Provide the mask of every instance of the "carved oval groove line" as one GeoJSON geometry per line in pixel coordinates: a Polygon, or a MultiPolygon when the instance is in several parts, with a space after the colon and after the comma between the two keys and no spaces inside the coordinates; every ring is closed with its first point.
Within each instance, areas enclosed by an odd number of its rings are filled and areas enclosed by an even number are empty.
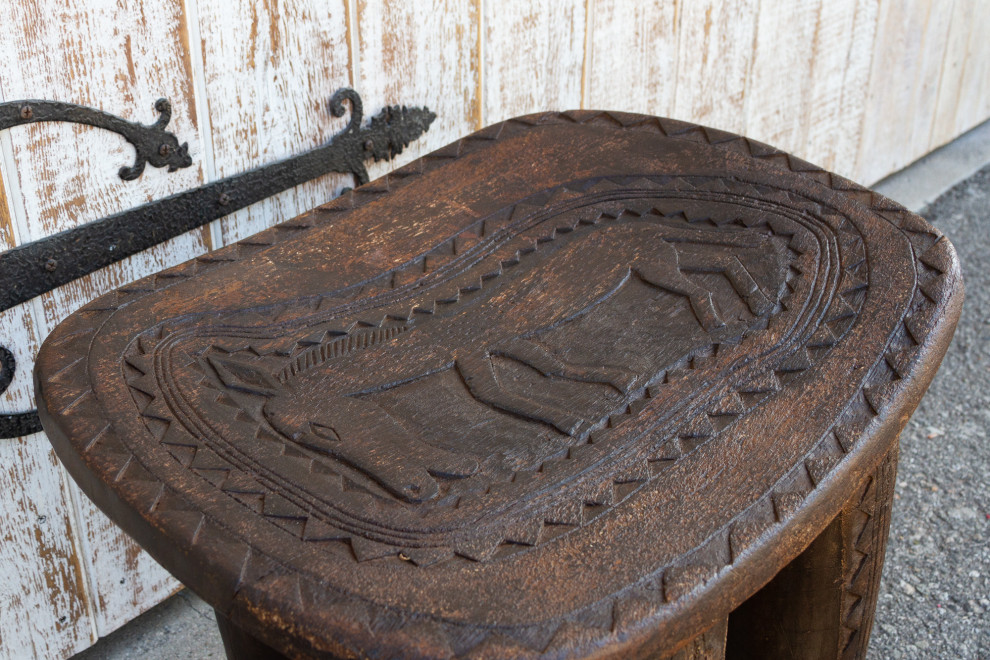
{"type": "Polygon", "coordinates": [[[94,300],[58,327],[39,352],[39,409],[62,462],[98,505],[235,624],[299,655],[408,654],[411,640],[429,657],[562,657],[644,648],[662,657],[696,634],[698,609],[729,613],[791,561],[849,499],[843,487],[876,470],[933,374],[959,312],[961,280],[952,248],[935,228],[881,196],[756,141],[683,122],[617,113],[569,112],[519,118],[489,127],[287,223],[94,300]]]}
{"type": "Polygon", "coordinates": [[[271,309],[241,310],[218,317],[166,322],[131,343],[124,367],[135,403],[173,457],[229,495],[305,539],[360,538],[375,544],[377,552],[416,557],[425,565],[456,554],[483,561],[525,550],[593,521],[703,442],[707,442],[825,354],[853,321],[868,279],[863,243],[853,225],[837,215],[812,216],[813,203],[783,193],[776,204],[767,192],[720,178],[641,179],[580,181],[547,192],[556,203],[533,209],[524,200],[451,237],[403,267],[348,290],[271,309]],[[600,272],[584,272],[600,250],[635,257],[600,272]],[[532,314],[541,295],[555,301],[553,318],[532,314]],[[429,420],[440,413],[446,437],[430,433],[429,420]],[[445,337],[479,336],[467,346],[451,346],[445,337]],[[231,484],[230,471],[264,476],[231,484]],[[584,278],[587,288],[562,285],[584,278]],[[706,218],[693,214],[703,202],[706,218]],[[553,294],[567,290],[566,304],[553,294]]]}

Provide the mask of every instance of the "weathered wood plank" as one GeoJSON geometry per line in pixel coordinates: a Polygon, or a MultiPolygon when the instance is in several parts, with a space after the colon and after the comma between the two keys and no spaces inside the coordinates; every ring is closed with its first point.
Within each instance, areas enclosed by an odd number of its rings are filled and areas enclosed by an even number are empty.
{"type": "MultiPolygon", "coordinates": [[[[346,119],[334,119],[327,110],[327,102],[337,88],[351,84],[347,38],[347,14],[344,0],[257,3],[250,0],[198,0],[198,30],[201,41],[193,46],[201,51],[206,99],[196,99],[205,106],[213,162],[209,164],[211,177],[224,177],[298,153],[326,142],[345,125],[346,119]]],[[[264,201],[219,221],[223,245],[233,242],[330,200],[345,186],[353,186],[352,177],[345,175],[329,175],[264,201]]]]}
{"type": "Polygon", "coordinates": [[[810,92],[819,24],[820,1],[793,3],[781,3],[770,0],[762,0],[757,10],[757,38],[754,42],[752,69],[745,91],[745,123],[747,135],[805,158],[812,158],[807,149],[806,134],[811,106],[810,92]]]}
{"type": "Polygon", "coordinates": [[[103,637],[181,589],[182,585],[103,514],[78,488],[71,478],[66,477],[66,488],[80,524],[79,546],[87,568],[94,616],[99,636],[103,637]]]}
{"type": "Polygon", "coordinates": [[[479,0],[435,0],[425,3],[406,4],[385,2],[381,0],[358,0],[356,16],[359,87],[371,115],[385,104],[428,106],[438,115],[427,134],[412,144],[396,160],[370,165],[369,170],[372,179],[480,128],[479,83],[480,68],[479,39],[479,0]]]}
{"type": "MultiPolygon", "coordinates": [[[[5,99],[50,98],[90,105],[143,123],[154,120],[153,102],[162,95],[170,98],[174,109],[170,128],[189,146],[194,162],[199,162],[199,142],[193,113],[188,58],[185,48],[182,0],[139,6],[122,5],[111,0],[59,2],[47,1],[10,5],[0,37],[0,88],[5,99]]],[[[90,128],[71,125],[35,125],[11,130],[5,165],[8,175],[17,179],[9,188],[18,240],[29,241],[201,183],[201,167],[195,166],[172,174],[151,168],[136,182],[121,182],[116,170],[133,161],[133,149],[119,136],[90,128]]],[[[87,503],[73,513],[58,468],[35,491],[23,493],[24,502],[51,500],[58,515],[78,525],[84,580],[46,585],[49,597],[84,599],[88,587],[96,631],[102,636],[171,593],[177,583],[87,503]]],[[[194,231],[53,292],[34,305],[39,335],[44,335],[69,312],[100,293],[203,252],[207,248],[202,231],[194,231]]],[[[42,615],[28,611],[28,626],[44,626],[42,615]]],[[[55,628],[46,631],[56,645],[62,634],[55,628]]],[[[31,370],[29,355],[21,363],[24,375],[31,370]]],[[[16,653],[31,653],[24,646],[16,653]]]]}
{"type": "Polygon", "coordinates": [[[47,440],[41,433],[23,438],[0,441],[0,588],[0,660],[66,657],[88,646],[95,640],[94,627],[86,600],[85,576],[75,544],[76,538],[71,507],[65,495],[63,473],[47,440]]]}
{"type": "MultiPolygon", "coordinates": [[[[31,307],[27,305],[20,305],[0,314],[0,346],[5,347],[12,352],[16,365],[12,380],[8,388],[0,397],[0,413],[19,412],[34,408],[33,384],[30,370],[24,365],[30,365],[39,347],[38,336],[31,307]]],[[[9,200],[4,183],[4,164],[0,158],[0,251],[8,249],[16,244],[15,238],[16,234],[9,209],[9,200]]]]}
{"type": "Polygon", "coordinates": [[[674,117],[697,122],[738,133],[745,132],[747,82],[753,57],[753,46],[756,34],[757,0],[734,0],[724,3],[711,0],[685,3],[680,9],[677,81],[674,117]]]}
{"type": "Polygon", "coordinates": [[[483,71],[482,78],[483,100],[482,125],[489,125],[518,115],[541,111],[581,108],[585,40],[586,6],[582,0],[507,0],[483,3],[483,71]]]}
{"type": "Polygon", "coordinates": [[[850,178],[859,178],[855,168],[865,109],[877,16],[877,0],[849,0],[842,2],[822,2],[817,24],[806,110],[804,118],[807,159],[821,166],[850,178]]]}
{"type": "Polygon", "coordinates": [[[589,69],[587,75],[586,104],[588,108],[621,110],[664,116],[673,115],[678,58],[677,3],[658,0],[642,3],[631,0],[595,0],[588,23],[589,37],[589,69]]]}
{"type": "MultiPolygon", "coordinates": [[[[1,139],[9,200],[0,199],[0,248],[36,238],[193,185],[296,153],[328,139],[345,124],[326,113],[326,101],[336,88],[350,83],[363,94],[369,116],[387,102],[431,106],[439,115],[431,130],[396,161],[371,166],[372,177],[480,127],[511,116],[553,108],[599,107],[673,116],[748,133],[861,181],[875,181],[990,117],[990,42],[980,30],[990,22],[990,4],[971,0],[949,2],[856,0],[784,4],[762,0],[737,0],[731,3],[615,0],[522,1],[436,0],[413,7],[375,0],[237,2],[176,0],[126,7],[112,0],[46,0],[9,5],[0,39],[0,97],[48,97],[92,105],[145,123],[154,120],[153,101],[164,94],[173,101],[172,129],[189,144],[196,166],[174,174],[151,169],[137,182],[120,182],[116,169],[132,160],[131,148],[119,137],[92,129],[66,126],[21,127],[1,139]]],[[[92,614],[51,628],[32,605],[0,646],[34,644],[40,655],[57,655],[84,643],[91,622],[104,635],[171,592],[177,583],[115,527],[40,457],[46,444],[37,435],[24,459],[12,454],[15,468],[32,475],[0,499],[0,515],[17,505],[55,511],[81,550],[80,578],[36,588],[46,570],[20,548],[0,548],[6,571],[0,599],[23,588],[61,599],[84,599],[85,584],[92,593],[92,614]]],[[[200,253],[210,245],[207,232],[193,232],[44,298],[0,314],[0,343],[13,349],[20,368],[13,385],[0,399],[0,412],[33,407],[29,374],[38,342],[67,312],[103,291],[200,253]]],[[[243,211],[215,227],[219,242],[230,242],[324,202],[352,183],[349,176],[331,175],[243,211]]],[[[0,626],[16,614],[0,608],[0,626]]]]}
{"type": "Polygon", "coordinates": [[[990,90],[987,83],[990,79],[990,41],[986,32],[990,26],[990,3],[973,0],[954,0],[946,50],[942,65],[935,116],[928,148],[934,149],[950,141],[960,134],[985,121],[990,115],[990,90]]]}
{"type": "Polygon", "coordinates": [[[880,5],[863,132],[860,143],[856,172],[859,179],[866,183],[872,182],[907,165],[928,151],[941,69],[952,13],[945,4],[926,0],[903,0],[898,2],[885,2],[880,5]]]}
{"type": "MultiPolygon", "coordinates": [[[[10,5],[6,23],[11,27],[0,34],[0,85],[4,98],[49,98],[74,101],[147,123],[156,118],[151,106],[159,96],[167,96],[174,106],[171,127],[182,140],[188,140],[194,163],[199,161],[199,144],[191,106],[191,88],[182,41],[164,36],[182,34],[182,3],[177,0],[140,7],[123,7],[110,0],[61,2],[47,1],[10,5]]],[[[55,124],[21,127],[11,131],[12,150],[20,194],[13,207],[23,207],[23,218],[15,217],[13,221],[23,224],[20,239],[29,241],[200,183],[202,175],[197,165],[171,174],[150,167],[138,181],[122,182],[117,175],[118,168],[133,161],[133,150],[120,136],[87,127],[55,124]]],[[[45,305],[45,332],[72,309],[102,292],[204,251],[202,232],[194,232],[65,287],[47,298],[45,305]]]]}

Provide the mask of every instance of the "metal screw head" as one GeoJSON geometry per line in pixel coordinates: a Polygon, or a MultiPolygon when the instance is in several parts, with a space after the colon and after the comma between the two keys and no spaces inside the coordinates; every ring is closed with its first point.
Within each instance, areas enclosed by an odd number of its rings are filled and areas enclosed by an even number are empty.
{"type": "Polygon", "coordinates": [[[373,140],[369,139],[364,142],[364,148],[365,150],[370,152],[374,150],[374,144],[373,140]]]}
{"type": "Polygon", "coordinates": [[[159,154],[164,157],[169,155],[171,151],[171,146],[164,142],[159,148],[159,154]]]}
{"type": "Polygon", "coordinates": [[[230,203],[231,199],[229,195],[225,192],[221,192],[218,198],[218,201],[221,206],[226,206],[230,203]]]}
{"type": "Polygon", "coordinates": [[[53,258],[49,258],[44,265],[45,269],[49,272],[54,272],[58,266],[58,262],[53,258]]]}
{"type": "Polygon", "coordinates": [[[20,109],[20,117],[25,120],[30,120],[33,116],[33,108],[29,105],[23,105],[20,109]]]}

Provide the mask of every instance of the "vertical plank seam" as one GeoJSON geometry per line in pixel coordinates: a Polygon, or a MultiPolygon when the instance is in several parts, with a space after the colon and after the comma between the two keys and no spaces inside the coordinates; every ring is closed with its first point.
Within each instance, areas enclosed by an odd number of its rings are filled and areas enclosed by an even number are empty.
{"type": "MultiPolygon", "coordinates": [[[[953,10],[955,2],[952,0],[950,7],[950,16],[946,26],[946,39],[943,43],[943,50],[940,55],[938,75],[935,88],[935,97],[931,114],[929,118],[929,125],[924,145],[925,153],[929,151],[934,128],[934,120],[937,114],[938,108],[938,94],[941,87],[945,63],[945,56],[948,49],[948,45],[947,41],[951,27],[953,17],[951,14],[953,10]]],[[[919,51],[924,54],[929,41],[929,36],[926,30],[923,35],[921,47],[919,51]]],[[[931,20],[932,5],[928,3],[925,21],[926,28],[931,20]]],[[[916,145],[912,143],[909,155],[914,153],[916,149],[916,145]]],[[[917,93],[916,98],[921,95],[917,93]]],[[[915,91],[920,92],[920,88],[915,91]]]]}
{"type": "Polygon", "coordinates": [[[581,109],[587,109],[589,100],[588,81],[593,53],[593,42],[594,12],[593,10],[594,0],[585,0],[585,21],[584,48],[581,77],[581,98],[580,105],[581,109]]]}
{"type": "Polygon", "coordinates": [[[478,55],[477,90],[477,109],[479,128],[484,128],[487,124],[487,116],[485,98],[485,82],[487,78],[486,65],[486,43],[485,26],[486,0],[477,0],[478,55]]]}
{"type": "MultiPolygon", "coordinates": [[[[808,60],[808,83],[807,92],[802,100],[802,120],[800,129],[800,145],[805,152],[797,155],[809,161],[813,157],[818,163],[819,155],[810,153],[809,142],[810,119],[811,113],[809,109],[809,104],[816,91],[815,67],[818,51],[821,44],[821,28],[822,14],[824,10],[824,2],[819,0],[814,32],[811,47],[811,56],[808,60]]],[[[848,68],[848,61],[845,68],[848,68]]]]}
{"type": "MultiPolygon", "coordinates": [[[[81,509],[74,483],[61,461],[57,461],[62,487],[62,492],[68,495],[67,500],[71,511],[72,541],[73,550],[79,558],[85,558],[92,557],[89,545],[89,538],[87,534],[81,534],[80,530],[87,529],[81,516],[81,509]]],[[[85,586],[85,591],[82,597],[91,625],[91,642],[95,643],[100,637],[101,633],[108,634],[112,631],[100,631],[98,607],[96,596],[99,592],[99,587],[89,567],[90,561],[78,561],[77,563],[82,574],[82,580],[85,586]]]]}
{"type": "Polygon", "coordinates": [[[346,0],[345,5],[345,12],[347,24],[346,29],[346,41],[348,45],[349,55],[349,72],[351,79],[351,87],[360,92],[361,78],[361,72],[359,52],[359,37],[358,26],[359,20],[357,15],[359,10],[357,0],[346,0]]]}
{"type": "MultiPolygon", "coordinates": [[[[841,112],[846,106],[846,102],[848,89],[849,75],[852,66],[853,54],[855,45],[855,41],[851,36],[849,40],[844,60],[842,76],[842,82],[839,93],[838,110],[841,112]]],[[[859,16],[859,6],[857,2],[854,7],[850,29],[850,35],[855,34],[855,30],[859,16]]],[[[838,165],[838,150],[834,152],[836,157],[832,163],[833,167],[828,169],[835,169],[838,165]]],[[[824,10],[825,4],[820,5],[820,12],[824,10]]],[[[872,54],[873,50],[871,48],[871,59],[870,68],[872,68],[872,54]]],[[[854,136],[857,141],[856,144],[857,150],[859,145],[858,138],[854,136]]],[[[862,118],[861,116],[859,130],[861,131],[862,118]]],[[[853,168],[857,165],[853,162],[852,166],[853,168]]],[[[865,113],[865,102],[864,104],[864,115],[865,113]]],[[[851,171],[852,168],[844,171],[851,171]]]]}
{"type": "MultiPolygon", "coordinates": [[[[676,0],[675,5],[674,25],[676,42],[675,47],[676,61],[674,65],[674,86],[670,108],[672,114],[676,114],[678,106],[677,104],[681,78],[681,64],[680,51],[682,14],[680,1],[676,0]]],[[[676,117],[679,119],[690,119],[686,117],[676,117]]]]}
{"type": "MultiPolygon", "coordinates": [[[[11,190],[5,182],[9,179],[9,173],[6,171],[5,162],[0,154],[0,197],[3,197],[4,204],[7,209],[7,220],[4,224],[9,234],[10,242],[10,247],[14,247],[19,244],[19,239],[17,230],[14,223],[14,213],[12,203],[11,190]]],[[[0,90],[0,103],[5,100],[2,90],[0,90]]]]}
{"type": "MultiPolygon", "coordinates": [[[[184,18],[186,22],[187,47],[190,57],[195,112],[202,153],[206,182],[214,182],[217,178],[215,152],[213,140],[213,128],[208,109],[210,104],[205,82],[205,63],[202,56],[202,41],[199,22],[198,0],[183,0],[184,18]]],[[[220,220],[214,220],[208,227],[211,249],[217,249],[223,246],[223,238],[220,220]]]]}
{"type": "Polygon", "coordinates": [[[880,19],[883,12],[884,0],[877,0],[877,11],[874,19],[876,23],[873,34],[873,45],[870,56],[869,73],[867,81],[867,96],[859,124],[856,152],[856,160],[854,169],[856,180],[861,180],[863,175],[864,143],[864,134],[870,101],[870,91],[873,87],[875,76],[874,68],[877,58],[878,41],[880,37],[880,19]]]}
{"type": "MultiPolygon", "coordinates": [[[[16,167],[16,160],[13,153],[12,141],[8,130],[0,133],[0,176],[4,182],[10,222],[9,227],[11,233],[12,247],[17,246],[29,241],[29,234],[24,223],[25,211],[19,177],[16,167]]],[[[0,90],[0,102],[6,101],[5,95],[0,90]]]]}
{"type": "MultiPolygon", "coordinates": [[[[4,182],[7,198],[11,237],[14,246],[21,245],[32,240],[28,227],[26,211],[11,138],[9,131],[3,131],[0,135],[0,175],[4,182]]],[[[31,328],[36,344],[39,348],[44,338],[41,333],[41,321],[45,318],[43,305],[39,296],[23,304],[32,321],[31,328]]],[[[0,89],[0,101],[6,101],[4,93],[0,89]]],[[[32,392],[31,400],[36,400],[32,392]]],[[[24,371],[22,366],[18,371],[24,371]]]]}
{"type": "Polygon", "coordinates": [[[743,135],[748,135],[750,122],[749,119],[751,92],[753,88],[754,72],[757,61],[757,49],[759,41],[760,20],[759,19],[760,15],[763,10],[763,4],[762,0],[757,0],[756,9],[752,16],[753,26],[752,48],[750,59],[747,65],[747,70],[743,93],[742,125],[740,129],[739,133],[743,135]]]}
{"type": "MultiPolygon", "coordinates": [[[[4,182],[10,220],[11,239],[14,246],[23,244],[24,240],[31,237],[27,230],[26,213],[9,130],[0,133],[0,176],[4,182]]],[[[78,517],[78,510],[70,496],[68,503],[71,510],[69,518],[69,530],[72,537],[71,541],[80,575],[82,593],[76,595],[82,601],[89,624],[91,644],[98,639],[97,623],[94,609],[94,599],[90,593],[92,586],[90,572],[81,552],[80,543],[83,527],[78,517]]],[[[44,318],[44,311],[39,297],[35,298],[25,304],[32,320],[31,330],[35,338],[36,345],[40,346],[42,339],[39,320],[44,318]]],[[[60,460],[56,462],[63,493],[66,489],[65,481],[67,476],[60,460]]],[[[0,88],[0,102],[6,101],[6,94],[0,88]]],[[[42,432],[35,437],[48,439],[42,432]]]]}
{"type": "Polygon", "coordinates": [[[971,26],[967,33],[967,40],[965,52],[967,56],[963,58],[962,64],[959,73],[960,84],[957,86],[955,98],[953,102],[953,119],[949,135],[951,136],[945,143],[952,141],[957,137],[986,121],[987,117],[985,116],[977,122],[970,124],[970,122],[960,118],[959,110],[964,89],[963,83],[966,81],[966,74],[969,65],[973,62],[973,58],[969,57],[971,50],[972,38],[975,31],[971,26]]]}
{"type": "MultiPolygon", "coordinates": [[[[925,145],[925,154],[936,148],[934,144],[936,120],[939,115],[939,99],[941,98],[943,90],[943,83],[945,75],[946,60],[948,56],[950,43],[949,38],[952,33],[952,26],[956,18],[955,10],[956,0],[952,0],[950,7],[950,18],[947,22],[945,39],[939,69],[939,71],[935,94],[935,100],[932,113],[930,119],[929,129],[925,145]]],[[[929,12],[932,8],[929,4],[929,12]]]]}

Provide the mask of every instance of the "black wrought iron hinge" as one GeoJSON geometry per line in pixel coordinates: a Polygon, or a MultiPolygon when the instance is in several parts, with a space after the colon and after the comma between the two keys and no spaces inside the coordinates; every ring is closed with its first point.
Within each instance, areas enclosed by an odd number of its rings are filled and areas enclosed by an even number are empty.
{"type": "MultiPolygon", "coordinates": [[[[357,185],[369,182],[364,161],[390,159],[428,130],[436,115],[426,108],[387,107],[364,127],[362,101],[354,89],[342,88],[329,101],[329,112],[338,117],[345,115],[344,101],[351,103],[351,117],[347,127],[326,144],[284,160],[220,180],[97,220],[0,254],[0,313],[141,251],[297,185],[331,172],[354,174],[357,185]]],[[[131,122],[102,111],[78,105],[49,101],[19,101],[0,103],[0,130],[35,122],[74,122],[117,132],[135,147],[135,164],[119,168],[119,176],[126,181],[138,178],[148,164],[173,171],[193,164],[186,143],[181,144],[174,134],[165,130],[172,114],[169,101],[160,98],[155,105],[160,117],[150,125],[131,122]]],[[[0,415],[0,438],[18,437],[42,430],[36,410],[0,415]]],[[[11,350],[0,345],[0,395],[11,385],[17,365],[11,350]]]]}

